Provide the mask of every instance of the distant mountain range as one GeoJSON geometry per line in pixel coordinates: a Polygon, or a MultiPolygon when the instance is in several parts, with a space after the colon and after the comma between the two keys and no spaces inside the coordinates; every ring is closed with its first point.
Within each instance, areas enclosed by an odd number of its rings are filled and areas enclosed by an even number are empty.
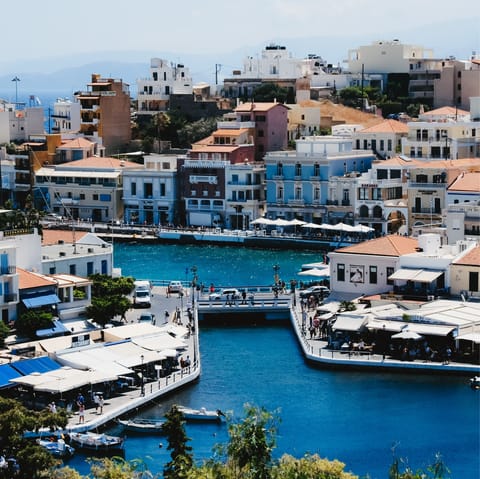
{"type": "MultiPolygon", "coordinates": [[[[23,62],[21,68],[17,64],[0,62],[0,97],[11,101],[15,100],[15,84],[11,81],[16,75],[20,80],[17,85],[19,101],[28,101],[29,94],[40,96],[44,93],[48,93],[71,97],[73,92],[86,89],[92,73],[98,73],[104,77],[122,78],[129,85],[132,96],[136,96],[136,79],[149,77],[150,59],[154,56],[176,63],[181,63],[189,68],[195,82],[215,83],[215,71],[218,70],[218,83],[222,82],[224,77],[231,75],[232,70],[241,69],[246,56],[258,56],[266,45],[266,43],[242,47],[228,53],[210,54],[175,53],[162,51],[144,51],[100,52],[30,60],[23,62]]],[[[286,39],[275,42],[285,46],[292,56],[300,58],[312,53],[319,55],[330,64],[341,64],[348,58],[348,51],[376,40],[392,40],[397,37],[402,43],[419,45],[433,49],[435,57],[444,58],[452,55],[460,59],[469,59],[474,51],[480,52],[480,34],[476,18],[469,18],[456,23],[453,31],[450,25],[442,24],[428,25],[421,29],[410,30],[405,29],[401,32],[392,32],[390,39],[384,36],[378,39],[373,25],[370,37],[350,35],[335,37],[317,37],[286,39]]]]}

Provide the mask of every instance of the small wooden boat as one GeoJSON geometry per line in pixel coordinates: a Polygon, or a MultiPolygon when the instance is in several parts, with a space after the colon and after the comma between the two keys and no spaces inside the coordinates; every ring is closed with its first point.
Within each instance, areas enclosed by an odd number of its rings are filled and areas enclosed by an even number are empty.
{"type": "Polygon", "coordinates": [[[215,421],[220,422],[225,416],[223,412],[219,409],[215,410],[208,410],[204,408],[196,409],[189,408],[181,406],[177,406],[178,410],[182,413],[186,421],[215,421]]]}
{"type": "Polygon", "coordinates": [[[38,439],[37,442],[38,444],[49,452],[55,457],[66,458],[73,456],[75,449],[68,444],[66,444],[64,440],[60,438],[61,439],[55,440],[38,439]]]}
{"type": "Polygon", "coordinates": [[[163,425],[165,424],[165,420],[158,419],[136,418],[135,419],[125,420],[118,419],[117,422],[123,426],[126,431],[134,433],[138,433],[163,434],[163,425]]]}
{"type": "Polygon", "coordinates": [[[85,433],[70,433],[70,441],[76,448],[86,450],[103,452],[118,451],[123,450],[124,442],[124,438],[120,437],[107,435],[102,433],[99,434],[95,433],[87,432],[85,433]]]}

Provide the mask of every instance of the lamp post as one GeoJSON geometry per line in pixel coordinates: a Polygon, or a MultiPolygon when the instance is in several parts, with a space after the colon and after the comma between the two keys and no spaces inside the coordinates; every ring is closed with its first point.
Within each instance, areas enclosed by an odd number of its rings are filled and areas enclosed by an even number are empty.
{"type": "Polygon", "coordinates": [[[192,306],[194,309],[195,305],[195,291],[197,280],[198,280],[197,275],[197,268],[195,265],[191,267],[191,271],[193,275],[192,282],[192,306]]]}
{"type": "Polygon", "coordinates": [[[448,142],[451,141],[447,134],[445,134],[441,136],[443,137],[441,138],[445,139],[444,155],[444,159],[447,160],[450,155],[450,152],[448,146],[448,142]]]}
{"type": "Polygon", "coordinates": [[[273,267],[274,273],[274,284],[277,285],[279,281],[279,274],[280,266],[277,264],[276,263],[273,267]]]}
{"type": "Polygon", "coordinates": [[[21,81],[18,77],[19,76],[15,76],[12,80],[12,82],[15,82],[15,93],[16,91],[15,100],[15,104],[17,107],[18,101],[18,82],[21,81]]]}
{"type": "Polygon", "coordinates": [[[140,356],[141,360],[141,394],[142,398],[145,394],[144,385],[144,356],[143,354],[140,356]]]}

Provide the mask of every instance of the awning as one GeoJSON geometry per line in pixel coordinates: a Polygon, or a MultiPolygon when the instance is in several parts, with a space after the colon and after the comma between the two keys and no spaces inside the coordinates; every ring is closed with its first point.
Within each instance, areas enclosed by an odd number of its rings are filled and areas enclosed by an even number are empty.
{"type": "Polygon", "coordinates": [[[13,368],[19,372],[23,375],[28,375],[34,373],[41,373],[53,371],[61,368],[61,364],[58,363],[47,356],[42,357],[24,360],[20,360],[15,362],[11,364],[13,368]]]}
{"type": "Polygon", "coordinates": [[[412,281],[419,282],[429,283],[433,281],[444,273],[444,271],[420,269],[401,268],[388,277],[389,280],[408,280],[412,281]]]}
{"type": "Polygon", "coordinates": [[[422,270],[415,278],[414,281],[419,282],[430,283],[443,274],[443,271],[422,270]]]}
{"type": "Polygon", "coordinates": [[[346,316],[338,315],[337,318],[332,326],[333,331],[334,330],[350,331],[354,332],[359,331],[364,325],[366,321],[366,316],[352,316],[344,315],[346,316]]]}
{"type": "Polygon", "coordinates": [[[423,270],[419,269],[408,269],[400,268],[400,269],[396,271],[391,275],[387,278],[390,280],[412,280],[423,270]]]}
{"type": "Polygon", "coordinates": [[[446,336],[456,328],[452,325],[447,325],[416,322],[410,322],[389,320],[373,319],[374,318],[368,320],[366,325],[369,330],[375,330],[379,331],[381,330],[396,333],[402,331],[406,326],[409,330],[425,336],[446,336]]]}
{"type": "Polygon", "coordinates": [[[45,295],[22,299],[22,301],[27,308],[33,308],[60,303],[60,300],[56,294],[49,294],[45,295]]]}
{"type": "Polygon", "coordinates": [[[0,365],[0,388],[3,388],[8,386],[12,386],[12,383],[9,381],[12,379],[18,378],[21,374],[8,364],[3,364],[5,365],[0,365]]]}
{"type": "Polygon", "coordinates": [[[473,333],[468,333],[462,334],[456,337],[455,339],[464,340],[473,342],[477,344],[480,344],[480,332],[471,332],[473,333]]]}

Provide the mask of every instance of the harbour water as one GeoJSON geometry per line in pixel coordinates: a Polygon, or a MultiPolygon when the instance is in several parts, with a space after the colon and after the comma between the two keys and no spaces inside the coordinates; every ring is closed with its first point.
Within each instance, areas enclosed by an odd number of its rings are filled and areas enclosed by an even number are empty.
{"type": "MultiPolygon", "coordinates": [[[[200,327],[200,346],[202,357],[202,375],[200,381],[139,412],[143,417],[160,417],[174,403],[195,407],[222,408],[241,418],[244,404],[249,402],[273,411],[278,409],[281,420],[275,456],[287,453],[299,457],[308,452],[332,459],[336,458],[346,463],[346,470],[375,479],[387,478],[393,450],[415,470],[433,462],[436,453],[440,453],[450,470],[452,478],[477,479],[480,468],[480,393],[470,389],[466,378],[363,372],[329,371],[309,366],[303,358],[289,323],[242,327],[200,327]]],[[[270,284],[273,280],[273,265],[280,265],[280,277],[286,281],[296,277],[302,263],[321,261],[318,252],[244,250],[232,247],[163,245],[132,245],[120,244],[115,246],[115,265],[122,268],[123,274],[155,280],[191,279],[190,267],[196,265],[200,282],[219,285],[247,285],[270,284]]],[[[126,459],[142,458],[153,472],[160,472],[169,456],[164,437],[132,437],[126,439],[126,459]]],[[[214,424],[186,426],[197,461],[211,456],[213,444],[227,440],[226,427],[214,424]]],[[[76,455],[68,464],[85,474],[90,470],[82,455],[76,455]]]]}

